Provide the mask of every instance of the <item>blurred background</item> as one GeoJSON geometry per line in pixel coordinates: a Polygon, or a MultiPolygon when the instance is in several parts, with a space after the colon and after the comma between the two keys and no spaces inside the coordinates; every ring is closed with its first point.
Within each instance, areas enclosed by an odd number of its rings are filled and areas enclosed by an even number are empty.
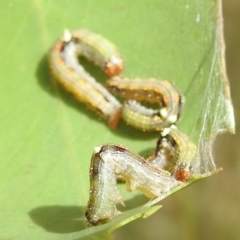
{"type": "Polygon", "coordinates": [[[215,146],[215,155],[217,165],[223,167],[224,171],[212,177],[175,194],[162,202],[163,208],[151,216],[147,220],[141,218],[123,227],[116,231],[116,239],[132,239],[131,236],[138,240],[179,239],[186,239],[191,240],[200,239],[204,240],[209,239],[229,240],[234,239],[240,239],[240,189],[239,185],[240,179],[240,137],[239,133],[240,121],[240,100],[239,96],[240,86],[239,78],[240,74],[240,0],[223,0],[224,30],[226,49],[226,59],[227,73],[229,78],[233,103],[235,111],[236,131],[236,135],[224,134],[218,137],[215,146]]]}

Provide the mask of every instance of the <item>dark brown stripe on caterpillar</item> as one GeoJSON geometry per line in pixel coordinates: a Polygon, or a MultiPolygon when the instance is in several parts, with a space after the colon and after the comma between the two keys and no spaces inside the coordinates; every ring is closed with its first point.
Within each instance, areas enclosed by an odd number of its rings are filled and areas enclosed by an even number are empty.
{"type": "Polygon", "coordinates": [[[132,79],[124,78],[116,76],[107,81],[107,87],[111,92],[120,96],[126,99],[132,99],[123,103],[122,114],[122,118],[130,125],[136,128],[146,131],[157,131],[161,130],[166,127],[168,127],[177,122],[181,114],[184,98],[178,90],[174,85],[167,81],[161,81],[153,78],[147,79],[138,79],[140,78],[132,79]],[[157,104],[159,105],[158,109],[152,109],[141,105],[140,102],[145,102],[152,104],[157,104]]]}

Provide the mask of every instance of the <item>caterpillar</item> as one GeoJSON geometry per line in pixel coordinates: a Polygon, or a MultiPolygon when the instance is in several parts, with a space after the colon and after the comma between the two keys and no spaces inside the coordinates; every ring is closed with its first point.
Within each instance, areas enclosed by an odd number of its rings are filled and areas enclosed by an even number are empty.
{"type": "Polygon", "coordinates": [[[192,162],[196,153],[197,149],[195,144],[190,141],[187,135],[179,131],[175,126],[171,126],[171,128],[165,128],[161,133],[159,138],[157,142],[156,149],[153,155],[146,160],[151,165],[157,168],[163,169],[169,172],[178,180],[183,182],[187,182],[191,178],[193,171],[192,162]]]}
{"type": "Polygon", "coordinates": [[[159,131],[166,127],[168,127],[177,122],[181,114],[184,101],[183,97],[176,87],[168,81],[161,81],[157,79],[152,78],[146,79],[141,79],[137,78],[133,79],[124,78],[119,76],[115,76],[107,81],[107,89],[113,93],[122,97],[128,100],[123,104],[121,116],[128,124],[136,128],[140,129],[144,131],[159,131]],[[147,108],[139,103],[144,101],[153,104],[157,104],[159,105],[158,109],[147,108]]]}
{"type": "Polygon", "coordinates": [[[115,46],[110,42],[101,36],[86,30],[77,30],[72,32],[66,30],[62,37],[60,37],[50,51],[49,58],[50,69],[53,75],[63,87],[74,95],[76,99],[84,103],[98,113],[100,116],[108,121],[110,128],[115,128],[120,116],[121,105],[117,99],[113,96],[89,74],[85,70],[80,64],[78,58],[79,56],[83,56],[97,65],[109,76],[113,76],[120,73],[123,68],[123,61],[115,46]]]}
{"type": "Polygon", "coordinates": [[[150,198],[158,197],[168,192],[188,180],[189,180],[193,171],[191,164],[196,153],[196,146],[189,140],[185,134],[174,128],[169,128],[168,130],[164,130],[157,145],[158,146],[155,155],[151,158],[146,160],[140,156],[119,145],[109,144],[104,145],[95,148],[94,152],[91,159],[90,174],[90,195],[87,210],[85,214],[88,221],[92,225],[99,225],[107,222],[120,213],[117,209],[115,204],[119,203],[125,206],[117,186],[116,178],[119,176],[125,180],[127,189],[128,191],[139,190],[145,195],[150,198]],[[166,144],[168,148],[173,149],[173,156],[169,160],[168,155],[165,155],[165,166],[159,166],[159,158],[161,162],[162,160],[158,154],[164,154],[161,149],[166,148],[166,144]],[[173,160],[175,164],[171,168],[172,172],[163,169],[173,160]]]}

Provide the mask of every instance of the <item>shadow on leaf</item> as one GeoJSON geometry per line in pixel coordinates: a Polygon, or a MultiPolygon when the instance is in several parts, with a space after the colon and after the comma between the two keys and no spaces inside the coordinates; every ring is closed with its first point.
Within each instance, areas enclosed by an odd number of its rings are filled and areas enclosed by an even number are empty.
{"type": "MultiPolygon", "coordinates": [[[[85,229],[89,226],[85,217],[85,213],[86,207],[76,206],[70,206],[54,205],[52,206],[44,206],[35,208],[31,210],[28,214],[34,223],[46,230],[47,232],[60,233],[64,234],[77,232],[81,231],[85,229]]],[[[126,201],[125,200],[126,208],[120,207],[120,210],[124,212],[142,205],[148,201],[146,197],[142,195],[138,195],[126,201]]]]}
{"type": "Polygon", "coordinates": [[[45,206],[36,208],[32,210],[28,213],[33,222],[38,225],[45,229],[46,231],[56,233],[71,233],[80,231],[86,228],[87,227],[87,223],[85,217],[84,218],[85,207],[71,206],[66,206],[57,205],[53,206],[45,206]]]}
{"type": "Polygon", "coordinates": [[[36,77],[41,88],[51,96],[58,98],[62,101],[69,107],[70,107],[83,114],[88,116],[88,117],[97,121],[101,121],[100,117],[90,110],[82,103],[81,103],[75,99],[73,95],[61,87],[54,78],[55,77],[51,76],[48,60],[48,56],[44,55],[38,64],[36,71],[36,77]]]}

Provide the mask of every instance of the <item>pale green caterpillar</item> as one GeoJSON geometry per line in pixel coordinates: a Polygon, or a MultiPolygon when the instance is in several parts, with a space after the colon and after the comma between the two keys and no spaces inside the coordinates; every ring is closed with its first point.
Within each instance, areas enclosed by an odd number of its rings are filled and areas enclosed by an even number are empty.
{"type": "Polygon", "coordinates": [[[90,193],[87,210],[85,215],[88,221],[92,225],[99,225],[107,222],[120,213],[117,209],[115,204],[117,203],[124,204],[117,186],[116,178],[120,176],[125,180],[128,191],[139,190],[145,195],[150,198],[160,197],[179,185],[182,184],[190,179],[193,171],[191,164],[196,154],[196,146],[189,140],[187,136],[175,128],[174,127],[164,130],[161,135],[155,155],[151,159],[147,160],[119,145],[109,144],[96,147],[92,156],[90,170],[90,193]],[[163,148],[171,148],[173,154],[170,158],[164,151],[162,153],[163,148]],[[174,163],[170,171],[164,170],[163,168],[172,164],[172,160],[174,163]],[[159,156],[163,154],[163,159],[159,156]],[[160,162],[164,160],[164,163],[160,162]]]}

